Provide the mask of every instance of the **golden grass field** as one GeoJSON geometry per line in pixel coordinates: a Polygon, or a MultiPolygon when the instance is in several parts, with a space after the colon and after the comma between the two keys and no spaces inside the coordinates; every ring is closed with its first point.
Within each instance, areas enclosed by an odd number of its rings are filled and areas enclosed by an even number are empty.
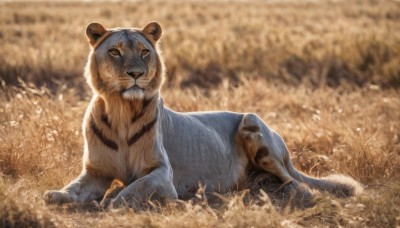
{"type": "Polygon", "coordinates": [[[0,227],[134,227],[340,227],[400,227],[400,1],[386,0],[255,1],[174,1],[92,2],[0,2],[0,227]],[[89,49],[85,34],[86,24],[96,21],[110,27],[141,27],[150,21],[159,21],[163,27],[162,49],[168,72],[162,92],[166,105],[177,111],[222,110],[257,113],[267,124],[281,134],[290,148],[293,162],[298,169],[310,175],[321,176],[337,173],[349,175],[361,182],[365,189],[362,195],[347,199],[339,199],[327,194],[315,193],[316,206],[303,210],[293,210],[273,205],[267,197],[261,195],[261,201],[246,200],[247,191],[224,195],[224,204],[215,206],[202,199],[187,201],[139,213],[124,209],[105,212],[91,205],[72,204],[61,206],[43,204],[42,196],[45,190],[61,188],[80,173],[83,144],[81,121],[91,93],[82,75],[89,49]]]}

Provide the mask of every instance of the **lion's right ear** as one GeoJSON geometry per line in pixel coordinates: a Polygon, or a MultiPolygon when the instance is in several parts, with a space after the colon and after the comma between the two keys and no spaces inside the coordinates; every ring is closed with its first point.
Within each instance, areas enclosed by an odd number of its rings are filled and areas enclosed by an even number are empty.
{"type": "Polygon", "coordinates": [[[162,30],[160,24],[159,24],[156,22],[151,22],[148,24],[143,28],[142,29],[142,33],[154,43],[155,43],[161,38],[162,34],[162,30]]]}
{"type": "Polygon", "coordinates": [[[89,40],[90,45],[93,46],[94,46],[99,39],[105,34],[107,33],[107,31],[101,24],[93,22],[88,25],[86,29],[86,34],[89,40]]]}

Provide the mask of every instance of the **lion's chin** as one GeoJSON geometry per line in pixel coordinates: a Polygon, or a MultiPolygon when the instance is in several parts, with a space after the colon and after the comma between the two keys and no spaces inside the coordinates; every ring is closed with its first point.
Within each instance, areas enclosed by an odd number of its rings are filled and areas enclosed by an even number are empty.
{"type": "Polygon", "coordinates": [[[145,95],[143,89],[135,85],[135,86],[132,87],[123,91],[122,93],[122,97],[125,99],[130,100],[139,99],[143,99],[145,95]]]}

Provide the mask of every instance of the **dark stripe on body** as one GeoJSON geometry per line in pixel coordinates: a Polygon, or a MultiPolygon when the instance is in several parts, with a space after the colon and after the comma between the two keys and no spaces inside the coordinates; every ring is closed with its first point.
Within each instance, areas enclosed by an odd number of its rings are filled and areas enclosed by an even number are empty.
{"type": "Polygon", "coordinates": [[[128,144],[128,146],[130,146],[134,144],[136,142],[145,134],[151,130],[154,125],[157,121],[157,116],[156,118],[142,127],[139,132],[135,133],[133,136],[129,138],[127,142],[128,144]]]}
{"type": "Polygon", "coordinates": [[[249,126],[245,126],[241,129],[248,131],[253,132],[258,132],[260,131],[260,127],[257,125],[251,125],[249,126]]]}
{"type": "Polygon", "coordinates": [[[143,111],[137,115],[133,117],[131,122],[133,123],[137,121],[139,119],[144,115],[144,112],[143,111]]]}
{"type": "Polygon", "coordinates": [[[118,149],[118,145],[113,141],[105,136],[101,131],[96,125],[93,119],[92,119],[90,123],[91,130],[93,131],[93,132],[103,144],[112,149],[117,151],[118,149]]]}
{"type": "Polygon", "coordinates": [[[131,122],[133,123],[135,122],[142,117],[145,113],[144,109],[150,104],[153,99],[153,97],[150,97],[152,98],[143,101],[142,111],[137,115],[133,116],[131,122]]]}
{"type": "Polygon", "coordinates": [[[143,110],[150,104],[153,99],[153,97],[150,97],[152,98],[143,101],[143,103],[142,110],[143,110]]]}
{"type": "Polygon", "coordinates": [[[112,127],[110,122],[106,114],[104,114],[103,116],[102,114],[101,120],[107,127],[111,129],[111,127],[112,127]]]}
{"type": "Polygon", "coordinates": [[[264,157],[268,156],[269,155],[269,151],[267,147],[263,146],[261,146],[257,151],[255,156],[254,159],[255,163],[258,164],[260,160],[264,157]]]}

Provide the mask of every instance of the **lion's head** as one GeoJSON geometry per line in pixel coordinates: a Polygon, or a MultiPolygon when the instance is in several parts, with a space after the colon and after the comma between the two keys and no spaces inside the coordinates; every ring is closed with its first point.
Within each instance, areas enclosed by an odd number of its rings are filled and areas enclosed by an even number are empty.
{"type": "Polygon", "coordinates": [[[112,94],[121,96],[122,98],[130,100],[152,97],[160,88],[163,81],[163,72],[164,68],[157,49],[157,43],[161,37],[162,33],[161,26],[155,22],[151,22],[142,29],[128,28],[123,28],[105,29],[100,23],[92,23],[87,26],[86,33],[92,48],[86,68],[86,76],[89,84],[95,92],[105,96],[112,94]]]}

